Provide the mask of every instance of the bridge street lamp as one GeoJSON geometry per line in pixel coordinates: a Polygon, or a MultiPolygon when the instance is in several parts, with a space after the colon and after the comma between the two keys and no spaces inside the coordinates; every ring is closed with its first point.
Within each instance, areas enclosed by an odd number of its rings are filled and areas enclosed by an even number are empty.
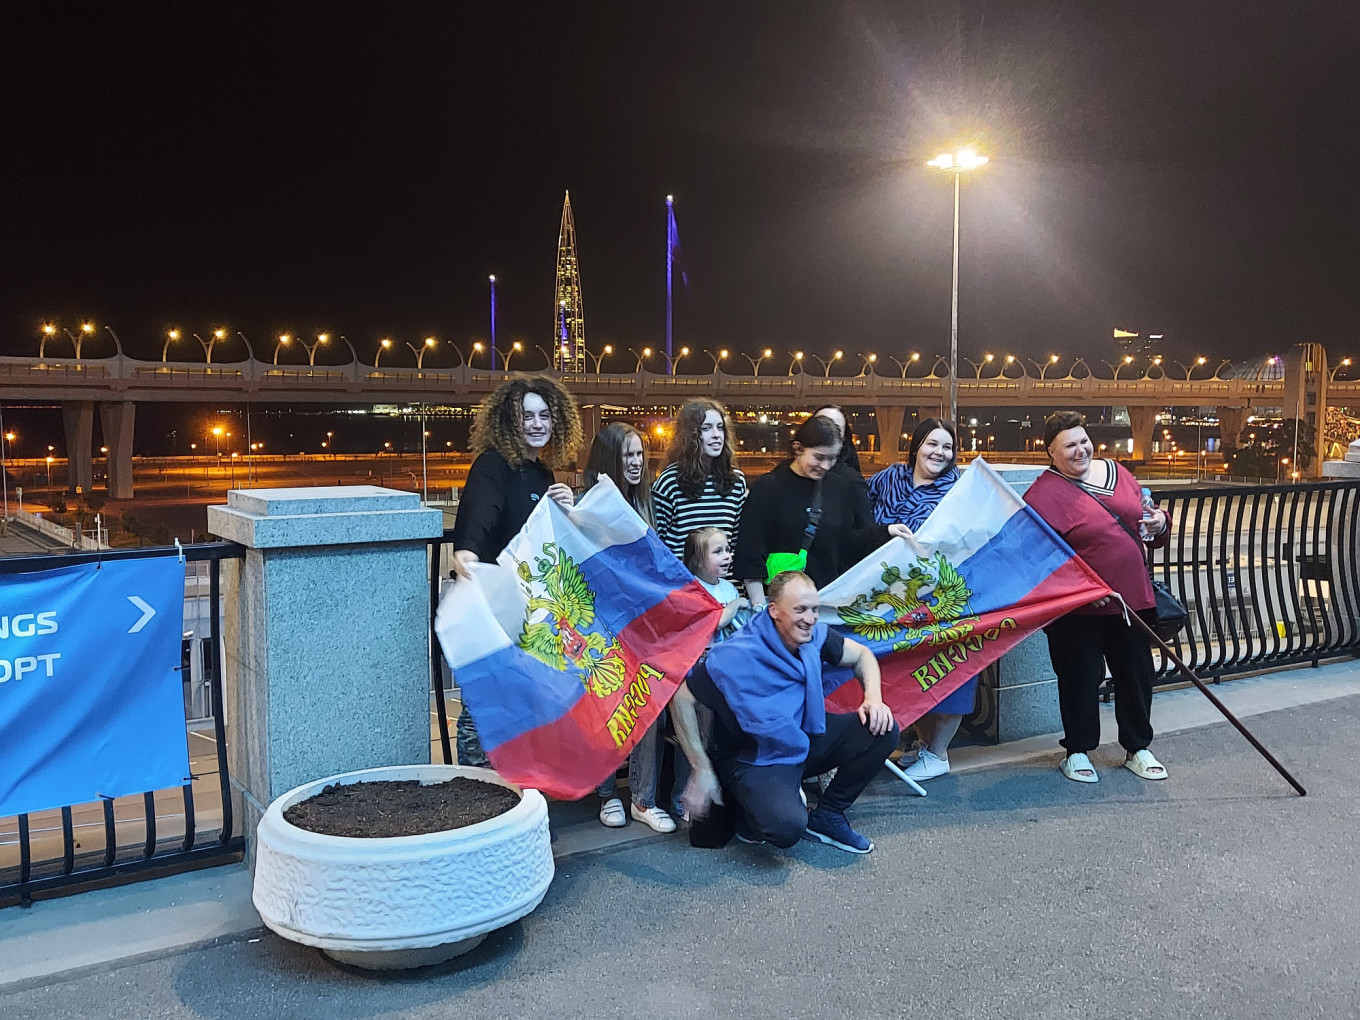
{"type": "Polygon", "coordinates": [[[767,347],[762,350],[760,357],[754,359],[744,353],[742,355],[752,366],[754,376],[758,376],[760,364],[774,355],[772,349],[767,347]]]}
{"type": "Polygon", "coordinates": [[[1198,356],[1189,367],[1175,359],[1171,359],[1173,363],[1182,368],[1184,375],[1184,380],[1189,381],[1195,368],[1206,366],[1207,358],[1203,356],[1198,356]]]}
{"type": "Polygon", "coordinates": [[[45,358],[45,348],[46,342],[54,336],[57,330],[56,326],[50,323],[46,323],[41,328],[42,335],[40,342],[39,359],[45,358]]]}
{"type": "Polygon", "coordinates": [[[192,334],[204,349],[206,362],[208,364],[212,364],[212,351],[216,344],[224,340],[227,336],[227,332],[225,328],[218,328],[213,331],[212,340],[206,341],[196,333],[192,334]]]}
{"type": "Polygon", "coordinates": [[[484,353],[486,349],[485,343],[479,341],[474,341],[472,345],[468,359],[468,366],[472,367],[472,360],[476,355],[484,353]]]}
{"type": "Polygon", "coordinates": [[[941,355],[935,355],[933,364],[927,378],[937,378],[937,371],[942,365],[952,378],[953,374],[949,360],[941,355]]]}
{"type": "Polygon", "coordinates": [[[293,337],[287,333],[278,335],[275,345],[273,355],[273,364],[278,365],[280,349],[291,344],[293,337]]]}
{"type": "Polygon", "coordinates": [[[316,350],[321,347],[328,344],[331,336],[327,333],[320,333],[316,335],[316,340],[310,345],[299,339],[300,344],[308,354],[309,363],[309,367],[314,367],[316,350]]]}
{"type": "Polygon", "coordinates": [[[379,342],[379,346],[375,353],[375,359],[374,364],[375,370],[378,366],[382,352],[392,349],[393,341],[388,337],[384,337],[379,342]]]}
{"type": "Polygon", "coordinates": [[[512,354],[523,352],[523,345],[521,341],[516,340],[512,344],[510,348],[499,352],[503,360],[503,367],[504,371],[509,372],[510,368],[510,361],[512,354]]]}
{"type": "Polygon", "coordinates": [[[667,355],[664,356],[667,362],[667,375],[674,375],[676,367],[680,361],[691,353],[689,346],[684,346],[680,348],[679,353],[673,356],[667,355]]]}
{"type": "Polygon", "coordinates": [[[717,375],[721,370],[720,362],[728,359],[730,354],[729,350],[724,348],[719,350],[716,355],[712,352],[705,350],[703,353],[709,357],[713,364],[713,373],[717,375]]]}
{"type": "Polygon", "coordinates": [[[72,334],[70,330],[63,327],[63,331],[71,340],[73,344],[76,360],[81,360],[82,356],[82,347],[84,339],[92,337],[96,331],[95,323],[86,321],[79,326],[80,336],[78,337],[72,334]]]}
{"type": "Polygon", "coordinates": [[[613,346],[606,344],[598,354],[586,350],[587,355],[594,360],[595,374],[600,375],[602,370],[601,366],[603,359],[613,353],[613,346]]]}
{"type": "Polygon", "coordinates": [[[817,361],[824,368],[824,377],[829,378],[830,372],[832,365],[843,358],[844,354],[843,350],[835,350],[830,359],[823,359],[819,356],[814,354],[810,356],[817,361]]]}
{"type": "Polygon", "coordinates": [[[1211,378],[1214,379],[1218,379],[1223,368],[1233,363],[1231,359],[1223,359],[1216,368],[1211,378]]]}
{"type": "Polygon", "coordinates": [[[121,361],[124,357],[124,353],[120,339],[111,326],[107,325],[104,328],[110,335],[114,342],[117,356],[121,361]]]}
{"type": "Polygon", "coordinates": [[[801,373],[803,369],[804,352],[800,350],[793,352],[787,373],[788,376],[793,376],[795,367],[797,367],[801,373]]]}
{"type": "Polygon", "coordinates": [[[554,367],[554,358],[551,352],[542,346],[540,345],[534,345],[536,350],[537,350],[545,357],[545,369],[550,370],[554,367]]]}
{"type": "Polygon", "coordinates": [[[643,369],[643,363],[645,359],[651,357],[653,353],[652,348],[648,347],[644,347],[639,351],[631,349],[629,352],[635,354],[636,362],[635,372],[641,372],[643,369]]]}
{"type": "Polygon", "coordinates": [[[957,362],[959,247],[959,217],[961,180],[963,173],[978,169],[989,161],[987,156],[980,156],[970,149],[963,149],[954,154],[942,154],[926,164],[933,169],[953,174],[954,190],[953,244],[951,303],[951,335],[949,365],[949,422],[957,420],[957,362]]]}
{"type": "Polygon", "coordinates": [[[877,354],[871,352],[867,354],[861,352],[862,366],[859,376],[872,375],[876,374],[874,367],[878,359],[877,354]]]}
{"type": "Polygon", "coordinates": [[[173,328],[167,331],[162,353],[162,363],[168,362],[168,347],[173,342],[177,342],[182,336],[181,331],[177,328],[173,328]]]}
{"type": "Polygon", "coordinates": [[[1046,372],[1052,367],[1056,366],[1060,360],[1058,354],[1050,354],[1046,360],[1042,365],[1031,359],[1026,359],[1039,371],[1041,381],[1046,379],[1046,372]]]}
{"type": "Polygon", "coordinates": [[[975,362],[971,359],[966,357],[963,360],[967,361],[975,369],[975,379],[980,379],[983,368],[994,361],[995,355],[988,353],[983,356],[982,362],[975,362]]]}
{"type": "Polygon", "coordinates": [[[1026,374],[1024,369],[1023,364],[1018,364],[1018,360],[1016,356],[1008,353],[998,371],[998,378],[1002,378],[1006,377],[1006,371],[1013,366],[1018,366],[1023,376],[1026,374]]]}
{"type": "Polygon", "coordinates": [[[1329,381],[1335,381],[1338,372],[1343,368],[1350,367],[1353,362],[1352,357],[1347,357],[1342,359],[1331,371],[1329,375],[1329,381]]]}
{"type": "Polygon", "coordinates": [[[901,378],[907,378],[910,367],[920,361],[920,356],[919,352],[911,352],[909,358],[905,361],[896,358],[890,355],[890,358],[899,368],[901,372],[901,378]]]}
{"type": "Polygon", "coordinates": [[[435,347],[437,343],[436,338],[427,335],[421,347],[418,348],[407,341],[406,346],[415,354],[417,362],[417,367],[418,371],[423,370],[423,358],[427,352],[435,347]]]}
{"type": "Polygon", "coordinates": [[[1125,355],[1117,366],[1104,359],[1098,359],[1112,371],[1112,379],[1117,381],[1119,378],[1119,373],[1125,367],[1131,365],[1134,361],[1133,355],[1125,355]]]}

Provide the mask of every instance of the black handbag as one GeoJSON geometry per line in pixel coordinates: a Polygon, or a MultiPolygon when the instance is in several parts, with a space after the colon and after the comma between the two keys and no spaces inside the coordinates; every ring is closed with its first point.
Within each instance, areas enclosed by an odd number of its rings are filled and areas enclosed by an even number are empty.
{"type": "MultiPolygon", "coordinates": [[[[1153,590],[1155,618],[1151,628],[1158,638],[1165,642],[1170,642],[1187,626],[1189,618],[1188,609],[1175,595],[1166,583],[1151,576],[1151,570],[1149,566],[1149,579],[1153,590]]],[[[1075,486],[1108,512],[1137,545],[1140,554],[1146,562],[1146,553],[1144,543],[1110,507],[1079,483],[1052,468],[1057,475],[1075,486]]]]}

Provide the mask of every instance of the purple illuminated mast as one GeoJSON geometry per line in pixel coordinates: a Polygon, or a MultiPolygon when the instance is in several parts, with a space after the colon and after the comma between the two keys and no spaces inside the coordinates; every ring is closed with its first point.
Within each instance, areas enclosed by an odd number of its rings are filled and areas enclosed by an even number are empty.
{"type": "Polygon", "coordinates": [[[672,347],[672,323],[673,273],[674,253],[678,238],[673,208],[673,195],[666,195],[667,213],[666,295],[666,321],[665,344],[667,374],[673,374],[672,347]]]}
{"type": "Polygon", "coordinates": [[[490,292],[490,348],[491,356],[490,361],[493,372],[496,365],[496,277],[493,273],[489,276],[490,292]]]}

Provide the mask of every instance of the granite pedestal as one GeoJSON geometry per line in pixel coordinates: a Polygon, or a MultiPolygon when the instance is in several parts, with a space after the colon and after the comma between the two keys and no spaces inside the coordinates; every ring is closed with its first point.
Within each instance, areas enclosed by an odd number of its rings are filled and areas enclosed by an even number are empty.
{"type": "Polygon", "coordinates": [[[244,560],[224,562],[224,678],[231,776],[252,858],[254,829],[269,802],[295,786],[334,774],[379,766],[429,763],[429,600],[427,540],[443,534],[442,512],[421,507],[418,495],[372,486],[231,490],[227,505],[208,507],[209,531],[248,548],[244,560]]]}

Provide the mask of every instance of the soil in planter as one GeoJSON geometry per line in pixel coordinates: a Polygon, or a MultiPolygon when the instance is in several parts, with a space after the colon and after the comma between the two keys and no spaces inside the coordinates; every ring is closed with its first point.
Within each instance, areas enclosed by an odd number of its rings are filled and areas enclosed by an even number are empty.
{"type": "Polygon", "coordinates": [[[286,822],[306,830],[334,836],[377,838],[426,834],[476,824],[506,812],[519,803],[520,795],[501,786],[459,776],[442,783],[423,785],[417,780],[369,782],[329,785],[319,793],[286,809],[283,814],[286,822]]]}

